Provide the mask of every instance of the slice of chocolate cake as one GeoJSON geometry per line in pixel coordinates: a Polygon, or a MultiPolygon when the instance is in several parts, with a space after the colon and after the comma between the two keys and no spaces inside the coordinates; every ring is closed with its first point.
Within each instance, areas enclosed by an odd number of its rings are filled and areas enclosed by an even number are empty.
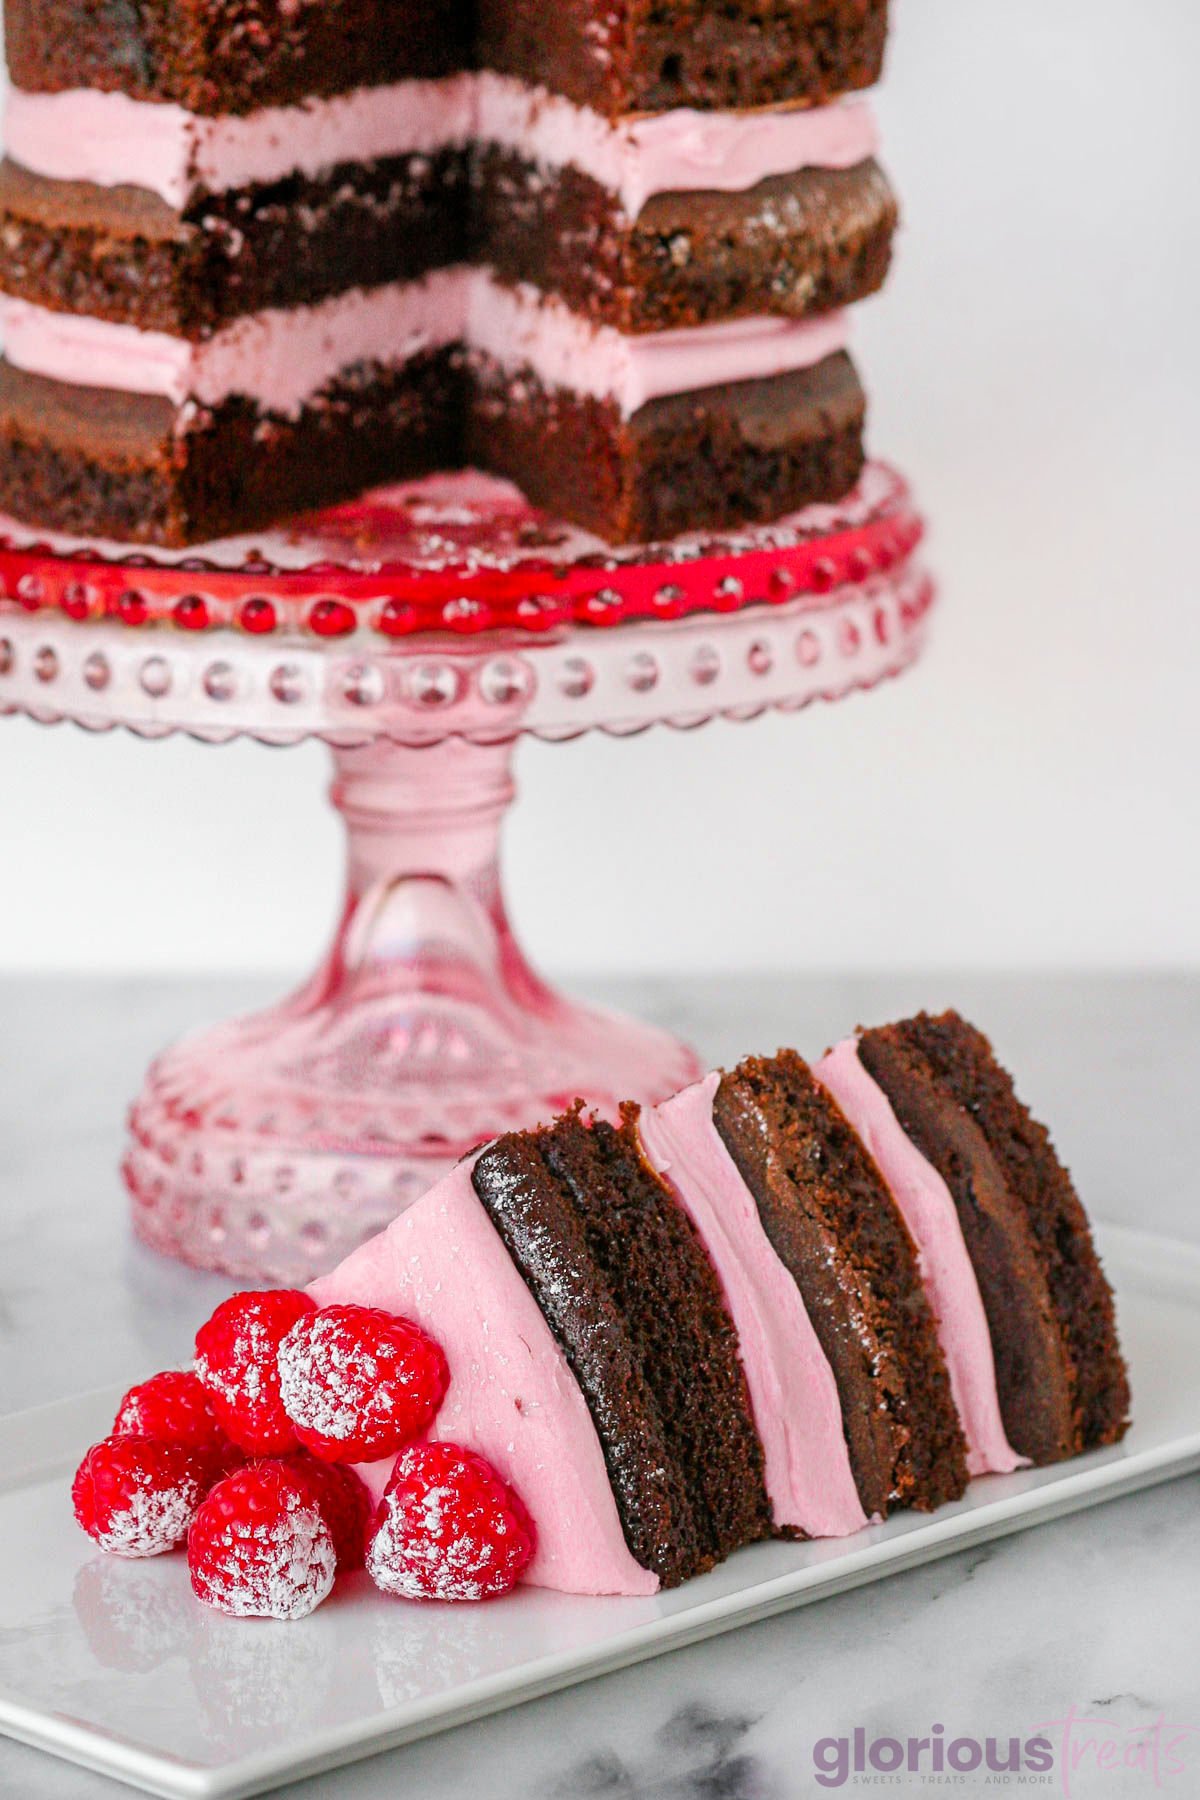
{"type": "MultiPolygon", "coordinates": [[[[847,1538],[899,1505],[925,1510],[962,1495],[967,1476],[1009,1471],[1117,1439],[1125,1429],[1129,1387],[1115,1339],[1112,1298],[1070,1182],[981,1036],[956,1016],[921,1017],[846,1040],[812,1069],[792,1050],[715,1073],[654,1108],[624,1107],[620,1126],[586,1122],[578,1108],[549,1128],[506,1135],[466,1160],[310,1290],[319,1306],[350,1302],[412,1319],[443,1348],[450,1382],[427,1436],[483,1455],[532,1517],[537,1546],[523,1580],[576,1594],[654,1595],[768,1535],[847,1538]]],[[[394,1457],[357,1466],[376,1498],[386,1490],[394,1457]]]]}
{"type": "Polygon", "coordinates": [[[795,1281],[838,1386],[846,1439],[863,1509],[883,1517],[896,1504],[927,1510],[963,1494],[967,1478],[964,1444],[933,1316],[921,1280],[914,1244],[881,1176],[840,1109],[796,1052],[784,1050],[772,1059],[749,1058],[722,1078],[713,1101],[713,1121],[757,1205],[768,1238],[795,1281]]]}
{"type": "Polygon", "coordinates": [[[1129,1387],[1116,1336],[1112,1295],[1097,1257],[1086,1215],[1046,1132],[1021,1103],[985,1036],[952,1011],[936,1017],[926,1014],[860,1034],[857,1053],[908,1136],[946,1184],[955,1203],[989,1325],[1004,1427],[1015,1451],[1041,1465],[1120,1439],[1128,1425],[1129,1387]]]}
{"type": "Polygon", "coordinates": [[[772,1515],[765,1488],[762,1450],[753,1421],[737,1340],[715,1272],[688,1216],[642,1155],[636,1129],[637,1108],[627,1108],[619,1131],[603,1121],[587,1125],[577,1110],[542,1132],[509,1135],[482,1152],[474,1168],[473,1185],[567,1355],[592,1412],[634,1555],[670,1586],[711,1566],[745,1543],[771,1535],[772,1515]],[[670,1515],[647,1532],[640,1493],[647,1480],[670,1491],[670,1515]],[[637,1421],[640,1440],[631,1456],[630,1419],[637,1421]]]}

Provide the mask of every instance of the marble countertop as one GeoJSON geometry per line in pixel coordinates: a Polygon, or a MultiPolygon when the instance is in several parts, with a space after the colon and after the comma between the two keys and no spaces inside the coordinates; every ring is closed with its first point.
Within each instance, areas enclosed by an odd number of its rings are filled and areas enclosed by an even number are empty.
{"type": "MultiPolygon", "coordinates": [[[[1006,1739],[1074,1709],[1105,1720],[1115,1742],[1162,1717],[1197,1728],[1187,1772],[1160,1784],[1186,1798],[1200,1788],[1200,1683],[1196,1613],[1200,1589],[1200,1485],[1193,1477],[1012,1537],[284,1791],[307,1800],[393,1800],[400,1792],[456,1800],[575,1800],[785,1800],[817,1793],[810,1748],[816,1737],[925,1735],[936,1721],[955,1734],[1006,1739]]],[[[260,1001],[269,990],[255,981],[94,982],[0,981],[0,1413],[139,1375],[187,1356],[196,1321],[232,1284],[162,1261],[130,1240],[116,1168],[124,1111],[152,1051],[184,1030],[260,1001]]],[[[1048,1119],[1094,1215],[1200,1241],[1195,1173],[1200,1151],[1200,980],[1167,977],[1110,979],[942,976],[643,982],[597,993],[685,1033],[713,1062],[787,1041],[815,1051],[856,1022],[953,1002],[988,1028],[1035,1110],[1048,1119]]],[[[120,1791],[101,1779],[0,1739],[0,1794],[55,1800],[120,1791]]],[[[1120,1800],[1157,1791],[1152,1773],[1135,1766],[1103,1771],[1080,1768],[1069,1791],[1120,1800]]],[[[1004,1778],[956,1777],[955,1792],[993,1794],[1004,1778]]],[[[891,1793],[930,1792],[929,1784],[875,1776],[891,1793]]]]}

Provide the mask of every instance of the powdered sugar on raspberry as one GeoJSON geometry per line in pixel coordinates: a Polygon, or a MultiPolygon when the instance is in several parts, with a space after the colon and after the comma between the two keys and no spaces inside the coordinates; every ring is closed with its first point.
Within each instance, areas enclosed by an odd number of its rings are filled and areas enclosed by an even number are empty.
{"type": "Polygon", "coordinates": [[[257,1317],[248,1315],[235,1341],[236,1365],[214,1365],[202,1352],[196,1356],[194,1363],[195,1372],[208,1391],[218,1396],[229,1406],[235,1406],[246,1400],[255,1405],[262,1399],[264,1392],[264,1366],[275,1353],[274,1337],[257,1317]]]}
{"type": "Polygon", "coordinates": [[[302,1443],[316,1454],[333,1461],[370,1460],[395,1452],[427,1426],[444,1396],[449,1374],[441,1348],[414,1322],[367,1307],[347,1305],[326,1308],[299,1319],[278,1347],[278,1371],[282,1404],[302,1443]]]}
{"type": "Polygon", "coordinates": [[[148,1557],[163,1554],[182,1542],[212,1478],[212,1453],[144,1438],[112,1436],[92,1446],[81,1462],[72,1481],[71,1498],[76,1520],[84,1532],[105,1551],[125,1557],[148,1557]]]}
{"type": "Polygon", "coordinates": [[[203,1495],[199,1480],[187,1477],[173,1486],[138,1485],[119,1508],[114,1509],[92,1534],[99,1547],[109,1553],[132,1558],[155,1556],[170,1550],[182,1542],[203,1495]]]}
{"type": "Polygon", "coordinates": [[[382,1590],[409,1599],[479,1601],[508,1592],[525,1570],[535,1551],[535,1530],[520,1500],[482,1457],[448,1443],[415,1445],[401,1454],[380,1506],[377,1529],[368,1548],[366,1569],[382,1590]]]}
{"type": "Polygon", "coordinates": [[[276,1455],[295,1448],[295,1436],[280,1401],[276,1357],[279,1343],[302,1313],[316,1311],[311,1300],[296,1289],[237,1293],[221,1304],[197,1334],[194,1369],[221,1427],[239,1447],[257,1454],[276,1455]]]}
{"type": "Polygon", "coordinates": [[[248,1538],[227,1530],[210,1542],[210,1567],[201,1599],[232,1616],[297,1621],[312,1612],[330,1594],[336,1571],[336,1559],[329,1529],[315,1507],[305,1507],[253,1528],[248,1538]],[[247,1558],[248,1545],[253,1544],[253,1553],[247,1558]]]}
{"type": "Polygon", "coordinates": [[[397,1516],[386,1517],[368,1549],[367,1569],[375,1583],[387,1591],[408,1599],[481,1600],[496,1590],[487,1582],[486,1571],[495,1558],[495,1547],[480,1535],[460,1529],[447,1536],[446,1513],[454,1498],[451,1488],[443,1486],[430,1489],[421,1499],[418,1515],[419,1536],[410,1533],[397,1516]]]}
{"type": "Polygon", "coordinates": [[[394,1368],[384,1372],[370,1346],[360,1344],[351,1351],[337,1317],[318,1314],[314,1320],[304,1321],[305,1339],[302,1349],[286,1339],[280,1347],[278,1362],[282,1400],[290,1419],[323,1437],[343,1443],[354,1434],[361,1420],[364,1390],[374,1389],[378,1395],[384,1382],[395,1379],[394,1368]]]}
{"type": "Polygon", "coordinates": [[[188,1564],[194,1591],[202,1601],[231,1616],[298,1620],[314,1610],[329,1594],[336,1572],[336,1554],[331,1529],[313,1497],[280,1462],[265,1462],[247,1466],[217,1486],[196,1515],[188,1540],[188,1564]]]}

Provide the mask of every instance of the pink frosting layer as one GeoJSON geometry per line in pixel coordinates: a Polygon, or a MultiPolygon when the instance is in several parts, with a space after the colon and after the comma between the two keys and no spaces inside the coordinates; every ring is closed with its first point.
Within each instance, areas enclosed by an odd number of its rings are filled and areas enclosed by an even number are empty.
{"type": "Polygon", "coordinates": [[[400,283],[369,290],[352,290],[311,307],[271,310],[245,317],[198,342],[85,316],[54,312],[11,297],[0,299],[0,319],[7,359],[16,367],[61,381],[214,406],[232,395],[248,395],[273,414],[295,417],[309,398],[340,372],[363,360],[400,365],[418,352],[456,341],[462,315],[461,272],[439,271],[420,283],[400,283]]]}
{"type": "Polygon", "coordinates": [[[28,169],[47,178],[147,188],[178,210],[198,187],[215,192],[279,180],[295,171],[312,177],[340,163],[431,151],[477,138],[512,150],[545,167],[574,166],[619,196],[626,214],[635,218],[648,198],[663,191],[744,190],[766,178],[811,166],[847,168],[876,153],[877,133],[870,107],[858,98],[818,109],[784,108],[710,113],[681,109],[612,121],[538,87],[488,72],[440,80],[400,82],[291,106],[260,109],[246,116],[194,114],[176,105],[132,100],[125,95],[83,88],[54,94],[11,90],[5,120],[8,155],[28,169]]]}
{"type": "Polygon", "coordinates": [[[213,406],[232,395],[247,395],[273,413],[291,417],[338,372],[364,360],[399,365],[421,351],[465,339],[507,369],[529,366],[544,384],[614,400],[625,417],[653,398],[726,382],[762,378],[814,364],[846,345],[847,314],[833,313],[796,321],[765,316],[632,337],[592,324],[531,287],[506,288],[481,270],[458,268],[435,271],[420,281],[346,292],[317,305],[251,315],[198,342],[80,315],[55,312],[14,298],[0,298],[5,354],[16,367],[57,380],[213,406]]]}
{"type": "Polygon", "coordinates": [[[810,110],[796,107],[720,112],[679,109],[610,121],[592,110],[509,77],[484,72],[478,79],[475,135],[550,168],[572,165],[618,196],[627,215],[635,219],[648,199],[657,193],[705,190],[742,191],[767,178],[811,167],[848,168],[876,154],[878,135],[870,105],[859,99],[810,110]]]}
{"type": "MultiPolygon", "coordinates": [[[[441,1343],[451,1371],[450,1387],[429,1436],[462,1444],[484,1455],[522,1497],[537,1526],[537,1551],[525,1579],[534,1584],[574,1593],[645,1595],[657,1592],[658,1578],[635,1562],[626,1545],[598,1439],[585,1399],[544,1319],[473,1189],[470,1163],[462,1163],[409,1209],[309,1290],[320,1305],[348,1302],[372,1306],[415,1320],[441,1343]]],[[[375,1494],[381,1493],[393,1464],[392,1459],[360,1468],[375,1494]]]]}
{"type": "Polygon", "coordinates": [[[625,335],[609,327],[594,327],[557,299],[544,297],[530,286],[504,287],[483,274],[472,286],[468,325],[468,342],[507,368],[529,365],[544,384],[615,401],[626,418],[654,398],[737,381],[768,378],[817,363],[847,346],[849,320],[843,311],[797,320],[762,315],[698,327],[625,335]]]}
{"type": "Polygon", "coordinates": [[[473,78],[463,75],[442,81],[411,81],[360,89],[342,95],[292,106],[261,109],[245,116],[202,116],[172,104],[132,100],[121,93],[83,89],[50,94],[10,90],[4,117],[7,154],[28,170],[51,179],[82,181],[108,187],[130,185],[154,192],[173,208],[181,209],[195,190],[223,191],[277,181],[293,173],[314,177],[343,162],[366,162],[389,156],[430,152],[454,143],[466,143],[472,134],[475,105],[473,78]]]}
{"type": "Polygon", "coordinates": [[[720,1077],[714,1073],[657,1107],[642,1112],[639,1129],[648,1159],[669,1182],[698,1230],[722,1284],[738,1338],[750,1398],[765,1457],[767,1487],[776,1524],[796,1527],[814,1537],[840,1537],[857,1531],[867,1523],[853,1480],[834,1375],[817,1339],[797,1285],[769,1243],[753,1199],[713,1123],[713,1101],[720,1077]]]}
{"type": "Polygon", "coordinates": [[[830,1092],[875,1161],[916,1244],[923,1283],[938,1324],[939,1338],[949,1373],[952,1392],[967,1443],[969,1473],[1010,1472],[1024,1463],[1007,1442],[1000,1411],[991,1339],[980,1293],[952,1197],[942,1178],[903,1131],[888,1100],[859,1059],[856,1038],[841,1042],[814,1067],[815,1076],[830,1092]]]}

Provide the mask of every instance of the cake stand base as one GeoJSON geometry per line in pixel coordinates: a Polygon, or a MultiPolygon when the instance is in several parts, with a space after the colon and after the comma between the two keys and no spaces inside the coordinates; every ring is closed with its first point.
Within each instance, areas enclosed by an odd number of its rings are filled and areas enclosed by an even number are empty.
{"type": "Polygon", "coordinates": [[[387,742],[336,751],[332,797],[346,824],[349,843],[347,898],[332,948],[312,980],[280,1005],[190,1038],[157,1059],[134,1106],[124,1174],[133,1197],[135,1229],[145,1242],[194,1264],[246,1277],[301,1282],[328,1268],[423,1192],[451,1164],[486,1138],[553,1117],[580,1096],[611,1117],[623,1098],[655,1102],[699,1074],[692,1052],[653,1027],[571,1003],[547,988],[526,963],[505,916],[496,861],[501,820],[514,795],[511,743],[486,746],[452,738],[420,749],[387,742]]]}

